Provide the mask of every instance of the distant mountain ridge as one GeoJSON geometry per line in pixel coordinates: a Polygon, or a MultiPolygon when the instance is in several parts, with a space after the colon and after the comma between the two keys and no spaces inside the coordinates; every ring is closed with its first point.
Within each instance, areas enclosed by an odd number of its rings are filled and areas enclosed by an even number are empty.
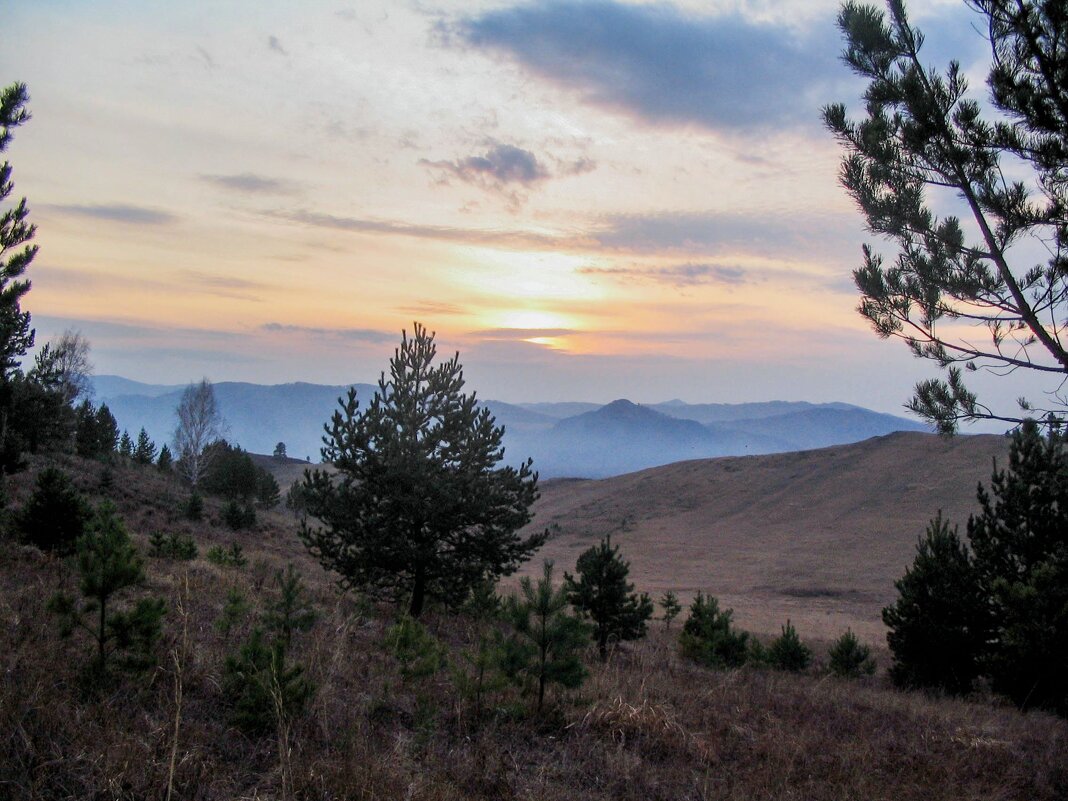
{"type": "MultiPolygon", "coordinates": [[[[775,401],[735,404],[689,404],[676,400],[646,406],[621,399],[605,404],[578,402],[514,404],[491,400],[482,402],[505,428],[506,460],[514,464],[531,457],[542,477],[605,477],[688,459],[785,452],[850,443],[899,431],[928,431],[918,422],[845,404],[775,401]]],[[[218,382],[213,385],[222,415],[228,424],[227,438],[254,453],[271,453],[278,442],[285,442],[288,456],[319,461],[324,427],[349,387],[302,383],[263,385],[239,382],[218,382]]],[[[170,442],[175,423],[174,412],[185,385],[151,385],[115,376],[98,376],[93,379],[96,400],[106,402],[122,428],[135,435],[142,426],[157,443],[170,442]]],[[[355,384],[362,408],[378,388],[369,384],[355,384]]]]}

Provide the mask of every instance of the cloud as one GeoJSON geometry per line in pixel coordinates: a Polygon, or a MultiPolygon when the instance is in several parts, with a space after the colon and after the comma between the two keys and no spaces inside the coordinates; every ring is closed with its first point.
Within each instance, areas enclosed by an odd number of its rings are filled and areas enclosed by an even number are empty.
{"type": "Polygon", "coordinates": [[[705,258],[742,253],[757,256],[793,257],[800,253],[810,251],[856,253],[862,240],[862,229],[854,214],[795,213],[771,218],[767,212],[663,212],[650,214],[610,215],[579,228],[581,221],[571,230],[478,229],[332,215],[304,210],[262,212],[267,216],[305,225],[361,233],[413,237],[509,250],[549,251],[591,254],[607,251],[637,254],[673,254],[705,258]]]}
{"type": "Polygon", "coordinates": [[[392,341],[396,339],[395,333],[371,329],[311,327],[270,322],[260,326],[260,330],[270,333],[299,334],[375,343],[379,343],[392,341]]]}
{"type": "Polygon", "coordinates": [[[200,175],[201,180],[224,189],[254,194],[291,194],[296,191],[296,187],[292,182],[281,180],[245,172],[247,173],[224,175],[200,175]]]}
{"type": "Polygon", "coordinates": [[[397,311],[418,316],[427,315],[431,316],[452,315],[456,315],[465,313],[466,309],[459,305],[439,302],[425,301],[406,306],[397,307],[397,311]]]}
{"type": "Polygon", "coordinates": [[[284,56],[289,55],[278,38],[274,35],[269,35],[267,41],[269,49],[284,56]]]}
{"type": "Polygon", "coordinates": [[[518,340],[522,341],[539,338],[553,338],[579,335],[585,332],[574,329],[556,328],[495,328],[469,332],[467,336],[485,340],[503,340],[507,341],[518,340]]]}
{"type": "Polygon", "coordinates": [[[509,184],[516,184],[527,186],[549,178],[551,174],[538,160],[533,152],[511,145],[497,143],[482,155],[475,155],[454,161],[420,161],[426,166],[438,168],[468,183],[499,188],[509,184]]]}
{"type": "Polygon", "coordinates": [[[194,270],[184,270],[179,274],[183,280],[197,285],[210,294],[238,299],[260,302],[262,299],[251,293],[265,289],[269,285],[259,282],[235,277],[210,273],[194,270]]]}
{"type": "Polygon", "coordinates": [[[46,207],[66,215],[138,225],[165,225],[174,223],[179,219],[171,213],[145,207],[119,204],[110,205],[106,204],[92,204],[90,205],[51,205],[46,207]]]}
{"type": "Polygon", "coordinates": [[[577,235],[562,234],[558,235],[511,229],[476,229],[409,223],[408,222],[345,217],[303,210],[265,212],[266,216],[282,219],[310,226],[361,233],[374,233],[457,242],[509,249],[555,250],[588,247],[594,243],[588,238],[577,235]]]}
{"type": "Polygon", "coordinates": [[[635,281],[644,281],[666,284],[677,287],[718,284],[735,286],[753,282],[746,270],[740,267],[702,263],[686,263],[662,267],[579,267],[576,272],[586,275],[608,277],[622,282],[635,281]]]}
{"type": "Polygon", "coordinates": [[[817,125],[821,88],[848,75],[836,61],[840,48],[832,20],[812,27],[818,34],[798,34],[785,27],[751,21],[737,14],[695,14],[667,4],[633,5],[611,0],[553,0],[494,10],[458,21],[445,40],[501,52],[537,75],[579,93],[587,102],[660,124],[692,124],[713,129],[740,132],[806,122],[817,125]]]}
{"type": "Polygon", "coordinates": [[[589,235],[602,247],[623,252],[644,253],[672,252],[707,255],[738,251],[756,255],[790,256],[816,248],[824,252],[838,248],[857,249],[860,229],[855,214],[803,213],[776,214],[755,212],[678,212],[667,211],[651,214],[624,214],[608,216],[589,235]]]}

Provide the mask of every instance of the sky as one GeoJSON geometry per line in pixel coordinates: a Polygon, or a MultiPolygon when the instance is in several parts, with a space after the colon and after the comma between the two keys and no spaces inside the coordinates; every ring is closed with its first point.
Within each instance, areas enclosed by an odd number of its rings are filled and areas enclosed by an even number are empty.
{"type": "MultiPolygon", "coordinates": [[[[18,196],[27,196],[41,251],[29,272],[34,287],[25,300],[41,342],[71,326],[89,337],[96,371],[154,383],[221,381],[352,383],[375,380],[413,320],[436,332],[440,352],[459,351],[469,385],[483,397],[508,401],[591,400],[733,402],[775,399],[848,402],[899,414],[916,380],[937,375],[935,365],[912,358],[901,342],[879,340],[859,314],[851,275],[871,234],[836,178],[842,150],[820,123],[820,107],[839,100],[856,109],[863,86],[841,62],[835,3],[813,0],[704,0],[700,2],[391,0],[227,0],[16,0],[5,9],[0,39],[0,83],[27,82],[33,119],[18,130],[9,151],[18,196]]],[[[977,21],[961,2],[913,3],[934,64],[957,57],[981,90],[987,55],[977,21]]],[[[1019,386],[997,379],[978,384],[994,398],[1021,395],[1019,386]]]]}

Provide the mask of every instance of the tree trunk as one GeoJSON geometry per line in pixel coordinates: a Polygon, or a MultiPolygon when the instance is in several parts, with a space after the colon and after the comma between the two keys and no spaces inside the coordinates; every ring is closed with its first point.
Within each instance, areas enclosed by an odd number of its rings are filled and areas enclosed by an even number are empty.
{"type": "Polygon", "coordinates": [[[425,606],[426,579],[422,568],[417,568],[415,572],[411,599],[409,613],[412,618],[419,618],[425,606]]]}

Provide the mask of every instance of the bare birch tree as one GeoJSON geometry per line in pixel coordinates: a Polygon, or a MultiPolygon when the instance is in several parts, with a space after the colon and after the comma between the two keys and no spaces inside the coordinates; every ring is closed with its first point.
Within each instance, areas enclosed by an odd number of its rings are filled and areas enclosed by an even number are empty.
{"type": "Polygon", "coordinates": [[[211,450],[206,447],[222,437],[225,426],[218,407],[212,384],[206,378],[197,383],[192,383],[185,389],[176,409],[177,423],[173,437],[174,452],[178,457],[178,470],[195,488],[207,470],[211,450]]]}

